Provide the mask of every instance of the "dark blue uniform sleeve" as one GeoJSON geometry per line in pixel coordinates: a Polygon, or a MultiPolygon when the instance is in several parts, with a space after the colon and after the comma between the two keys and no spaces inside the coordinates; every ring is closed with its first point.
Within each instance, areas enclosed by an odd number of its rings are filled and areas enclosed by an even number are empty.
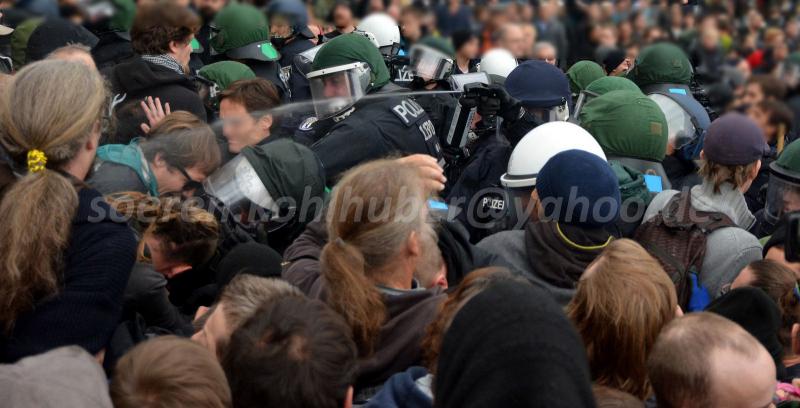
{"type": "Polygon", "coordinates": [[[333,128],[331,132],[316,143],[311,148],[317,155],[322,163],[326,174],[326,184],[330,186],[334,185],[340,175],[349,169],[361,163],[383,157],[391,153],[379,132],[373,125],[359,121],[354,121],[350,123],[344,122],[333,128]]]}

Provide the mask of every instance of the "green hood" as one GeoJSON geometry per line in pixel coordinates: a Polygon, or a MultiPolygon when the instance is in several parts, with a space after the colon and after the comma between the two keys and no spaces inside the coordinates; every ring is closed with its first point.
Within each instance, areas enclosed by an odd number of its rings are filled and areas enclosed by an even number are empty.
{"type": "Polygon", "coordinates": [[[610,92],[593,99],[584,106],[579,114],[580,123],[598,142],[607,154],[653,161],[662,161],[665,156],[668,138],[666,119],[658,105],[640,92],[626,91],[622,90],[610,92]]]}
{"type": "Polygon", "coordinates": [[[109,22],[109,26],[111,29],[125,32],[130,31],[136,11],[136,5],[133,0],[111,0],[115,10],[115,14],[111,18],[109,22]]]}
{"type": "Polygon", "coordinates": [[[44,20],[43,18],[38,17],[28,19],[19,24],[11,35],[10,44],[11,42],[11,55],[15,71],[21,69],[27,62],[27,57],[26,50],[29,39],[33,32],[44,20]]]}
{"type": "Polygon", "coordinates": [[[590,83],[584,90],[600,95],[613,91],[620,90],[624,90],[641,93],[641,91],[637,85],[628,79],[616,76],[605,76],[590,83]]]}
{"type": "Polygon", "coordinates": [[[247,147],[241,151],[254,168],[260,179],[274,200],[281,204],[280,198],[292,198],[297,206],[298,212],[302,205],[306,188],[309,188],[309,206],[315,197],[323,197],[325,179],[318,160],[313,152],[309,148],[294,142],[289,139],[282,139],[267,144],[247,147]]]}
{"type": "Polygon", "coordinates": [[[248,45],[269,42],[270,38],[268,21],[261,11],[250,5],[232,2],[215,15],[213,24],[219,32],[211,39],[210,44],[217,53],[225,53],[248,45]]]}
{"type": "Polygon", "coordinates": [[[633,81],[641,88],[649,85],[658,84],[668,84],[666,83],[689,85],[691,81],[693,73],[691,64],[685,53],[678,46],[668,43],[659,43],[647,47],[641,52],[636,60],[634,67],[628,74],[627,78],[633,81]]]}
{"type": "Polygon", "coordinates": [[[602,67],[598,64],[592,61],[585,60],[583,61],[578,61],[570,67],[566,74],[569,81],[571,91],[573,94],[577,94],[597,79],[607,76],[606,75],[602,67]]]}
{"type": "Polygon", "coordinates": [[[452,59],[455,59],[455,50],[452,44],[449,40],[444,38],[431,36],[427,36],[420,40],[418,44],[427,46],[434,49],[447,55],[452,59]]]}
{"type": "Polygon", "coordinates": [[[644,177],[644,174],[613,160],[608,161],[617,178],[619,185],[621,198],[622,202],[632,199],[636,199],[636,202],[641,202],[648,206],[652,198],[647,188],[644,177]]]}
{"type": "Polygon", "coordinates": [[[217,84],[220,91],[227,89],[233,82],[244,79],[251,79],[256,77],[253,71],[247,66],[241,63],[232,61],[223,61],[204,66],[198,73],[202,77],[217,84]]]}
{"type": "Polygon", "coordinates": [[[788,144],[777,159],[775,163],[778,166],[789,171],[800,174],[800,143],[796,142],[788,144]]]}
{"type": "Polygon", "coordinates": [[[324,45],[319,51],[314,59],[312,66],[312,71],[359,62],[364,62],[368,64],[371,70],[372,80],[370,86],[371,89],[382,87],[389,82],[390,78],[389,73],[382,56],[374,44],[365,37],[357,34],[344,34],[336,37],[324,45]]]}

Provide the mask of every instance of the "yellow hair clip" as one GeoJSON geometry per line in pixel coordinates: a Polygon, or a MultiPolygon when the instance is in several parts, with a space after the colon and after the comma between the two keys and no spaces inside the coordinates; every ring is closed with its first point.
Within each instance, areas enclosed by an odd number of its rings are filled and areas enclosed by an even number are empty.
{"type": "Polygon", "coordinates": [[[34,173],[45,170],[45,167],[47,162],[47,158],[44,152],[36,149],[28,150],[27,157],[27,165],[29,172],[34,173]]]}

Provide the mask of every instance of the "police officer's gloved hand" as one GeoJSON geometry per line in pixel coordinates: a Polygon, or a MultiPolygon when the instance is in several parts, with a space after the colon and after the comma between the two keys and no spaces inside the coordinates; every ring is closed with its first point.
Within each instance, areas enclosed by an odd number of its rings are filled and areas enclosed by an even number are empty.
{"type": "Polygon", "coordinates": [[[497,114],[507,122],[511,122],[515,120],[519,117],[520,107],[519,101],[512,97],[502,85],[491,85],[490,88],[500,104],[499,110],[497,114]]]}

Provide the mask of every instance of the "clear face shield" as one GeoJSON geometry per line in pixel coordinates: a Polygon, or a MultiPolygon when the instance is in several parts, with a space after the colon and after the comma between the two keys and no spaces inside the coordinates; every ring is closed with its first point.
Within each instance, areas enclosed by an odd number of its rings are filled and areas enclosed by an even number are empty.
{"type": "Polygon", "coordinates": [[[351,107],[365,95],[371,79],[371,74],[369,66],[361,61],[356,63],[323,69],[312,72],[307,75],[317,118],[325,119],[342,112],[351,107]]]}
{"type": "Polygon", "coordinates": [[[433,48],[423,45],[414,45],[410,51],[410,56],[409,60],[416,76],[428,81],[437,81],[442,80],[448,77],[452,71],[453,67],[453,60],[445,54],[433,48]]]}
{"type": "Polygon", "coordinates": [[[204,190],[224,203],[227,208],[235,214],[239,214],[253,210],[251,203],[266,210],[271,214],[279,214],[279,208],[275,200],[266,188],[253,167],[244,155],[240,154],[209,176],[203,183],[204,190]]]}
{"type": "Polygon", "coordinates": [[[800,211],[800,179],[799,179],[783,170],[773,162],[770,166],[770,177],[767,190],[765,213],[765,217],[767,222],[773,225],[777,224],[784,214],[800,211]]]}
{"type": "Polygon", "coordinates": [[[690,114],[677,103],[668,97],[660,94],[652,94],[647,96],[658,105],[664,114],[667,122],[669,142],[674,146],[675,150],[679,150],[694,142],[698,135],[690,114]]]}

